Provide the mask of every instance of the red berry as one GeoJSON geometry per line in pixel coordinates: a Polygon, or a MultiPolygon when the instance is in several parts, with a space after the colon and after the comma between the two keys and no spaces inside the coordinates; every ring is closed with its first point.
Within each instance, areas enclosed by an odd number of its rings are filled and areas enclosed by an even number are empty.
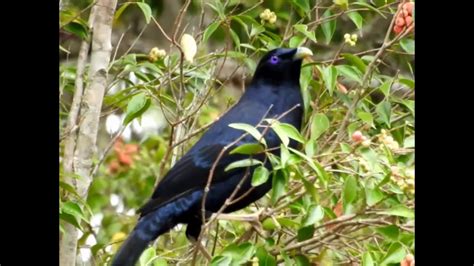
{"type": "Polygon", "coordinates": [[[353,141],[355,142],[359,142],[363,141],[364,136],[363,135],[360,131],[355,131],[352,135],[352,137],[351,135],[353,141]]]}
{"type": "Polygon", "coordinates": [[[402,16],[398,16],[396,20],[396,26],[403,27],[405,25],[405,21],[402,16]]]}
{"type": "Polygon", "coordinates": [[[402,33],[403,27],[400,27],[396,25],[395,25],[393,29],[396,34],[399,34],[401,31],[402,33]]]}
{"type": "Polygon", "coordinates": [[[405,18],[405,22],[408,27],[412,25],[413,21],[412,17],[410,16],[406,16],[405,18]]]}
{"type": "Polygon", "coordinates": [[[404,11],[409,15],[411,16],[413,13],[414,3],[412,2],[408,2],[404,4],[403,7],[404,11]]]}

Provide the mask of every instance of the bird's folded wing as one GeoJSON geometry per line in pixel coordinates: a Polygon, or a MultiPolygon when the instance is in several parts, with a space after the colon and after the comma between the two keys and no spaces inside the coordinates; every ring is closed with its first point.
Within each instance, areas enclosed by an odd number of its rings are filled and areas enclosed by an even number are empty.
{"type": "MultiPolygon", "coordinates": [[[[144,206],[140,208],[138,212],[143,216],[168,202],[196,189],[204,189],[208,180],[210,171],[219,155],[224,150],[224,145],[218,144],[213,144],[201,148],[192,152],[189,152],[178,161],[160,182],[156,188],[150,200],[144,206]]],[[[228,155],[232,148],[227,150],[217,163],[212,179],[212,183],[221,182],[230,176],[230,174],[235,174],[235,171],[225,172],[224,170],[231,162],[245,158],[245,156],[236,154],[228,155]]]]}

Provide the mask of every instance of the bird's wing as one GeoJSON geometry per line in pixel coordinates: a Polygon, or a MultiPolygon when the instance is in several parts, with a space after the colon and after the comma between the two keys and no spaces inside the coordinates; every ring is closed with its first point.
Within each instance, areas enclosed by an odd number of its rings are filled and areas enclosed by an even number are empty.
{"type": "MultiPolygon", "coordinates": [[[[266,107],[262,107],[258,103],[252,102],[241,102],[239,106],[235,106],[210,128],[201,138],[170,170],[159,183],[154,192],[151,198],[139,211],[142,216],[170,201],[184,194],[199,188],[204,188],[207,182],[211,168],[226,145],[231,143],[241,136],[245,132],[229,127],[230,121],[234,123],[241,122],[256,125],[266,111],[266,107]]],[[[226,151],[217,163],[212,179],[212,184],[223,181],[237,172],[235,171],[243,171],[242,168],[226,172],[224,169],[231,163],[248,157],[249,156],[238,154],[228,154],[233,148],[244,143],[256,143],[252,136],[247,136],[226,151]]]]}
{"type": "MultiPolygon", "coordinates": [[[[224,148],[224,145],[217,144],[213,144],[188,153],[178,161],[175,165],[160,182],[153,194],[151,199],[138,211],[143,215],[159,207],[163,204],[197,188],[205,188],[210,171],[219,155],[224,148]]],[[[225,172],[224,169],[231,162],[244,158],[244,156],[236,154],[230,155],[232,148],[227,150],[221,158],[216,164],[215,171],[212,178],[212,183],[216,183],[224,180],[229,176],[236,173],[233,171],[225,172]]]]}

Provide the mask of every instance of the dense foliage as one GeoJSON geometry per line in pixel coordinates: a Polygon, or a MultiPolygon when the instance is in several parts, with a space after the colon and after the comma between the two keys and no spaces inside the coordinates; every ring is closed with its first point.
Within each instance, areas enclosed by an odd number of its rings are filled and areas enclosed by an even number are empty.
{"type": "MultiPolygon", "coordinates": [[[[216,220],[209,224],[203,238],[206,249],[213,255],[211,265],[229,265],[251,263],[255,265],[312,265],[359,265],[409,264],[410,254],[414,254],[414,40],[413,27],[414,11],[412,3],[385,0],[367,1],[360,0],[222,1],[207,1],[176,1],[183,12],[167,19],[175,21],[173,29],[160,29],[158,18],[170,15],[160,11],[164,1],[120,2],[115,15],[115,31],[123,31],[133,14],[140,13],[140,21],[160,36],[162,45],[148,50],[116,52],[110,62],[108,88],[103,105],[103,121],[95,161],[94,179],[85,202],[75,195],[74,187],[61,176],[60,216],[62,229],[64,223],[73,223],[81,232],[78,244],[80,251],[94,265],[105,265],[136,222],[135,212],[150,196],[155,185],[171,166],[199,137],[202,131],[237,100],[253,72],[257,61],[263,53],[272,48],[306,46],[316,55],[304,63],[300,80],[305,105],[304,125],[300,132],[284,124],[274,122],[273,127],[286,145],[291,138],[301,143],[298,151],[282,145],[280,156],[271,156],[274,171],[261,167],[252,178],[256,185],[273,175],[273,190],[262,200],[240,212],[258,215],[259,222],[216,220]],[[159,120],[151,133],[135,133],[129,138],[118,137],[128,128],[143,128],[146,119],[159,120]],[[108,129],[105,120],[112,114],[120,114],[120,125],[108,129]],[[197,44],[197,54],[192,53],[194,39],[197,44]],[[190,39],[182,41],[182,33],[189,34],[190,39]]],[[[86,22],[91,2],[71,1],[61,9],[61,29],[68,40],[62,40],[60,50],[65,59],[61,62],[61,131],[63,135],[72,134],[65,124],[76,79],[76,63],[72,60],[74,44],[90,40],[90,32],[86,22]]],[[[206,264],[207,260],[187,241],[183,230],[179,227],[162,236],[141,256],[140,265],[206,264]]],[[[242,147],[241,152],[252,152],[259,147],[242,147]]],[[[120,37],[113,45],[115,51],[120,45],[120,37]]],[[[251,128],[241,125],[243,131],[252,132],[251,128]]]]}

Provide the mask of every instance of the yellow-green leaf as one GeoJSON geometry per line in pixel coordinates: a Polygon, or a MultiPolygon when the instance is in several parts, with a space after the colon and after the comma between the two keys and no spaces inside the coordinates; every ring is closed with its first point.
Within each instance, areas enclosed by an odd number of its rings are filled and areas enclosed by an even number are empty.
{"type": "Polygon", "coordinates": [[[266,144],[265,140],[262,136],[260,132],[254,127],[250,125],[242,123],[231,123],[233,124],[229,124],[229,127],[236,129],[242,130],[248,133],[252,136],[258,141],[259,141],[266,146],[266,144]]]}
{"type": "Polygon", "coordinates": [[[324,132],[328,130],[330,124],[329,120],[326,115],[319,113],[314,116],[311,127],[311,138],[315,140],[319,138],[324,132]]]}
{"type": "Polygon", "coordinates": [[[358,187],[356,178],[353,176],[348,176],[344,184],[343,192],[343,196],[344,204],[345,206],[351,203],[356,199],[357,193],[357,189],[358,187]]]}
{"type": "Polygon", "coordinates": [[[260,153],[264,151],[264,147],[261,144],[257,143],[247,143],[238,146],[231,151],[230,154],[244,154],[248,155],[252,154],[256,154],[260,153]]]}
{"type": "Polygon", "coordinates": [[[143,2],[136,2],[136,3],[139,7],[143,13],[147,24],[149,23],[151,19],[152,13],[150,6],[147,3],[143,2]]]}
{"type": "Polygon", "coordinates": [[[205,31],[204,30],[202,42],[206,42],[209,38],[215,31],[219,26],[220,25],[220,21],[215,21],[209,25],[208,26],[205,31]]]}
{"type": "Polygon", "coordinates": [[[268,180],[270,173],[268,169],[263,166],[258,166],[254,171],[254,172],[252,176],[251,185],[255,187],[256,186],[258,186],[264,183],[268,180]]]}
{"type": "Polygon", "coordinates": [[[260,164],[262,164],[262,162],[256,159],[250,158],[246,158],[248,159],[245,159],[233,162],[228,165],[225,169],[225,171],[229,171],[236,168],[248,167],[260,164]]]}

